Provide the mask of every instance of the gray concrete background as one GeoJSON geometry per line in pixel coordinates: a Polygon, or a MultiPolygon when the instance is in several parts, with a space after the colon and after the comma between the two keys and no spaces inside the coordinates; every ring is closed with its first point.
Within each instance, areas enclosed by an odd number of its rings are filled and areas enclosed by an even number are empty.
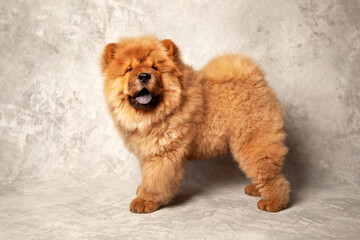
{"type": "Polygon", "coordinates": [[[165,1],[7,1],[0,2],[0,90],[0,181],[5,184],[29,179],[39,181],[72,178],[82,181],[113,173],[122,179],[128,179],[132,174],[139,175],[138,164],[135,158],[125,150],[114,128],[104,103],[102,93],[102,79],[99,68],[99,57],[106,43],[117,41],[118,37],[153,34],[161,38],[171,38],[181,49],[184,61],[199,69],[214,56],[223,52],[245,53],[259,63],[267,74],[267,79],[282,101],[287,119],[288,144],[291,150],[284,171],[293,183],[321,184],[348,183],[359,187],[360,180],[360,5],[358,1],[165,1]]]}

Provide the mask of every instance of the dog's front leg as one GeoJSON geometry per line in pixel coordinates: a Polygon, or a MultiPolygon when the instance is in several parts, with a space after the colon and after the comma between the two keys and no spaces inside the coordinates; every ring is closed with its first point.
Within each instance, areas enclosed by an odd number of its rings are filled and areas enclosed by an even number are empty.
{"type": "Polygon", "coordinates": [[[184,162],[183,160],[173,156],[156,156],[147,158],[145,161],[142,161],[142,179],[141,184],[138,189],[137,196],[130,204],[130,211],[134,213],[149,213],[155,211],[160,207],[169,203],[172,199],[178,189],[184,174],[184,162]]]}

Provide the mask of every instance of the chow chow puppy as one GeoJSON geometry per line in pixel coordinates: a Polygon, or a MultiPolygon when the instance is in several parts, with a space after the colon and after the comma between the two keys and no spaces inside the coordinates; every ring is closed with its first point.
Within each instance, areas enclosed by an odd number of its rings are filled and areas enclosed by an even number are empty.
{"type": "Polygon", "coordinates": [[[104,94],[106,102],[115,124],[124,140],[125,146],[139,158],[142,174],[142,181],[137,190],[137,195],[130,205],[130,211],[134,213],[149,213],[170,202],[177,191],[184,175],[185,162],[189,160],[204,159],[221,155],[231,152],[241,168],[253,182],[244,189],[246,194],[263,197],[257,204],[259,209],[272,212],[285,208],[289,200],[289,183],[280,172],[287,149],[285,145],[284,119],[281,107],[273,91],[269,88],[259,67],[246,57],[239,55],[225,55],[217,57],[211,61],[200,71],[196,71],[182,62],[178,47],[169,39],[162,40],[149,36],[136,38],[125,38],[116,43],[107,44],[102,55],[102,69],[104,76],[104,94]]]}

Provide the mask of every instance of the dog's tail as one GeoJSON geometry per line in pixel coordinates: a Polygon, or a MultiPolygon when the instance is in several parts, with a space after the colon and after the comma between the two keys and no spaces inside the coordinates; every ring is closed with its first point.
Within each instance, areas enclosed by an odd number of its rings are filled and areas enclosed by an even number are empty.
{"type": "Polygon", "coordinates": [[[253,84],[266,83],[262,80],[264,79],[264,75],[262,71],[257,64],[256,64],[250,59],[242,55],[230,54],[219,56],[210,61],[201,71],[207,79],[218,83],[222,82],[236,79],[237,81],[241,81],[245,83],[253,84]]]}

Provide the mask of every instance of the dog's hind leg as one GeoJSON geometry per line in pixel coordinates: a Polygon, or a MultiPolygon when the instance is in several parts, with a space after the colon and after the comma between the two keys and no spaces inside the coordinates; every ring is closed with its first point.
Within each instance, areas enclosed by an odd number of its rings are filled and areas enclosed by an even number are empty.
{"type": "Polygon", "coordinates": [[[249,184],[247,187],[246,185],[245,192],[247,194],[253,196],[261,196],[261,195],[257,186],[257,185],[252,183],[253,184],[249,184]]]}
{"type": "Polygon", "coordinates": [[[261,196],[262,198],[258,203],[259,209],[266,211],[275,212],[279,211],[286,207],[289,200],[289,183],[280,172],[284,158],[288,148],[283,143],[284,133],[276,133],[278,134],[261,135],[261,137],[255,138],[250,138],[245,144],[241,145],[233,138],[230,144],[231,150],[235,159],[239,164],[240,167],[251,180],[253,183],[246,187],[246,193],[255,196],[261,196]]]}

